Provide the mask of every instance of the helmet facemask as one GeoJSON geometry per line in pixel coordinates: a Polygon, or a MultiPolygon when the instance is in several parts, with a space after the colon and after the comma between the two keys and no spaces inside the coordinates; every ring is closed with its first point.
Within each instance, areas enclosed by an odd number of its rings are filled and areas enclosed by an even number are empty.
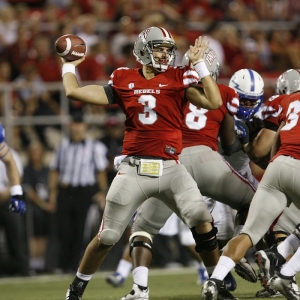
{"type": "Polygon", "coordinates": [[[254,97],[252,99],[248,97],[244,97],[244,95],[240,95],[238,92],[240,102],[238,110],[236,114],[236,115],[239,119],[246,120],[252,119],[256,113],[257,113],[260,108],[262,104],[264,99],[263,94],[262,96],[254,97]],[[243,101],[247,101],[251,102],[251,105],[247,106],[241,104],[241,102],[245,102],[243,101]]]}
{"type": "Polygon", "coordinates": [[[151,58],[151,63],[147,65],[150,65],[158,71],[161,72],[165,72],[168,68],[170,65],[174,65],[176,55],[175,52],[176,46],[171,44],[161,43],[157,43],[154,41],[147,43],[146,47],[145,45],[145,50],[151,58]],[[160,63],[157,58],[156,60],[153,53],[154,52],[164,52],[165,54],[166,60],[167,60],[165,64],[160,63]],[[159,51],[155,49],[161,47],[169,47],[170,51],[167,52],[163,51],[159,51]]]}

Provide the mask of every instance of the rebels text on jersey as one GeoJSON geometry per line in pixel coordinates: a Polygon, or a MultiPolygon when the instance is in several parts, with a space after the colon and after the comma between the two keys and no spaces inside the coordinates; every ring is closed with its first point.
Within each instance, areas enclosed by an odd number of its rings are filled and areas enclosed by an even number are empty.
{"type": "Polygon", "coordinates": [[[296,159],[300,160],[300,133],[299,135],[300,129],[300,93],[296,93],[285,97],[281,102],[282,111],[278,118],[279,124],[282,122],[285,122],[285,125],[281,128],[280,135],[280,142],[281,144],[279,149],[275,156],[271,159],[273,160],[280,155],[290,156],[296,159]]]}
{"type": "Polygon", "coordinates": [[[125,134],[123,144],[122,155],[152,156],[168,159],[177,159],[182,149],[182,134],[181,129],[183,118],[183,110],[187,103],[185,96],[185,91],[188,86],[197,83],[199,79],[198,75],[194,70],[189,67],[169,67],[167,71],[163,72],[148,80],[142,75],[141,69],[119,68],[112,73],[109,83],[113,87],[114,95],[114,100],[121,108],[126,116],[125,127],[125,134]]]}
{"type": "Polygon", "coordinates": [[[222,106],[218,109],[214,110],[208,110],[203,108],[199,108],[189,102],[184,111],[184,120],[182,132],[183,134],[183,148],[200,145],[204,145],[209,147],[218,152],[218,137],[220,125],[223,120],[225,115],[228,113],[235,116],[239,106],[239,102],[237,93],[231,88],[227,86],[222,84],[218,84],[218,86],[223,102],[222,106]]]}

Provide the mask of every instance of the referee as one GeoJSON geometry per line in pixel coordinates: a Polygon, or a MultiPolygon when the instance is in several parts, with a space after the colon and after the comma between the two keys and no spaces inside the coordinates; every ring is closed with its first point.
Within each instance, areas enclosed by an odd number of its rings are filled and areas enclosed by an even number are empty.
{"type": "Polygon", "coordinates": [[[83,117],[80,112],[76,112],[72,117],[70,125],[70,139],[64,138],[55,150],[50,164],[49,185],[49,201],[55,213],[57,236],[59,244],[59,254],[58,263],[63,273],[76,272],[81,258],[81,253],[83,249],[83,239],[87,213],[93,201],[97,201],[101,207],[105,199],[107,188],[107,178],[106,169],[108,165],[107,154],[107,148],[103,143],[90,139],[86,137],[87,124],[83,122],[83,117]]]}

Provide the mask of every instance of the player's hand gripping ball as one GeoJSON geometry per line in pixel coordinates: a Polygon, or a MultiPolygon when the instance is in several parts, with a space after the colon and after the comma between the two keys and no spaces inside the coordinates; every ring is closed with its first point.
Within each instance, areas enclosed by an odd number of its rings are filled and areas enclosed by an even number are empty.
{"type": "Polygon", "coordinates": [[[86,45],[84,41],[79,37],[75,35],[71,34],[67,34],[58,38],[55,43],[55,49],[58,55],[62,57],[68,61],[73,61],[81,58],[85,55],[86,51],[86,45]]]}

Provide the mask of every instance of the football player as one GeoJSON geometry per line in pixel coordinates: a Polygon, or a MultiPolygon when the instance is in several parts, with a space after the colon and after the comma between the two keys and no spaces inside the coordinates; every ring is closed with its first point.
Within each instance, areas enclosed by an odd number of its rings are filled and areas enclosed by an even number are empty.
{"type": "MultiPolygon", "coordinates": [[[[212,78],[203,60],[203,56],[208,46],[209,42],[206,37],[197,38],[194,45],[190,47],[190,59],[194,67],[171,67],[174,61],[176,45],[172,36],[168,30],[160,27],[150,27],[141,32],[135,41],[133,53],[142,65],[141,69],[120,68],[112,72],[108,85],[103,86],[93,85],[79,87],[75,73],[75,67],[83,61],[84,57],[78,60],[70,62],[62,59],[63,65],[62,70],[64,87],[66,95],[69,99],[99,105],[118,104],[126,116],[122,156],[117,158],[118,172],[113,181],[107,194],[105,207],[99,231],[87,247],[77,273],[66,294],[66,300],[77,300],[81,299],[85,289],[92,276],[98,269],[107,254],[113,246],[121,237],[133,214],[144,201],[153,196],[157,197],[179,215],[194,233],[196,242],[206,255],[203,259],[208,266],[215,265],[219,255],[219,251],[212,219],[200,192],[195,182],[184,166],[179,163],[178,156],[182,149],[182,122],[183,110],[188,101],[194,105],[208,109],[216,109],[221,106],[222,101],[218,87],[212,78]],[[196,85],[200,79],[203,84],[202,88],[196,85]]],[[[147,287],[142,292],[147,294],[147,287]]]]}
{"type": "MultiPolygon", "coordinates": [[[[293,202],[297,208],[300,208],[300,187],[297,183],[300,173],[300,141],[299,134],[300,124],[298,120],[300,108],[299,103],[300,80],[293,80],[291,84],[285,83],[288,87],[288,95],[280,103],[282,110],[278,118],[280,126],[276,134],[271,153],[271,159],[251,203],[248,216],[245,224],[240,235],[229,241],[210,279],[205,282],[202,291],[202,299],[217,299],[224,277],[245,254],[248,249],[256,244],[265,234],[276,219],[283,211],[288,206],[293,202]]],[[[275,289],[280,283],[283,289],[293,289],[290,279],[280,278],[270,285],[275,289]]],[[[285,81],[292,75],[294,70],[289,70],[283,73],[282,80],[285,81]]],[[[258,264],[266,269],[266,265],[263,261],[258,264]]],[[[268,287],[266,283],[264,287],[268,287]]]]}
{"type": "MultiPolygon", "coordinates": [[[[239,100],[235,90],[222,84],[217,84],[222,96],[223,104],[220,109],[211,111],[189,104],[184,111],[183,136],[183,150],[179,157],[181,162],[194,178],[202,194],[224,203],[237,210],[236,220],[239,225],[243,225],[246,218],[249,205],[254,194],[255,189],[247,179],[231,167],[218,152],[218,140],[219,134],[223,150],[227,154],[231,154],[240,149],[235,133],[233,116],[239,111],[239,100]]],[[[133,279],[134,283],[132,291],[121,300],[138,299],[142,296],[138,288],[148,286],[148,270],[152,256],[150,247],[144,245],[152,245],[152,238],[162,227],[172,213],[170,209],[156,199],[152,197],[139,208],[133,227],[130,239],[131,254],[133,263],[133,279]]],[[[216,80],[219,73],[217,58],[213,50],[209,48],[205,53],[204,60],[211,71],[212,77],[216,80]]],[[[263,94],[263,81],[257,73],[251,70],[254,78],[252,85],[256,87],[252,94],[259,102],[263,94]]],[[[251,281],[257,281],[255,272],[247,261],[241,260],[240,264],[247,265],[240,268],[244,277],[251,281]]],[[[222,297],[234,299],[223,283],[221,291],[222,297]]],[[[205,254],[200,240],[196,248],[203,259],[205,254]]],[[[214,266],[207,266],[208,274],[212,274],[214,266]]],[[[209,209],[214,207],[216,201],[212,201],[209,209]]],[[[236,235],[240,229],[238,225],[236,235]]]]}
{"type": "MultiPolygon", "coordinates": [[[[290,88],[292,87],[295,80],[300,80],[300,75],[298,70],[291,69],[287,73],[285,72],[279,76],[276,82],[276,94],[265,101],[261,109],[254,117],[255,122],[257,122],[257,118],[263,119],[263,128],[261,128],[255,138],[244,145],[245,151],[252,161],[264,169],[265,169],[269,161],[272,143],[279,126],[278,117],[282,109],[280,103],[285,97],[287,95],[291,93],[290,88]]],[[[269,248],[277,245],[283,241],[292,232],[299,222],[299,210],[293,203],[288,207],[286,207],[274,225],[272,224],[265,237],[269,248]]],[[[256,298],[263,298],[280,294],[278,292],[274,291],[266,285],[270,275],[264,273],[264,268],[260,266],[259,278],[264,289],[261,290],[256,293],[256,298]]],[[[263,252],[259,252],[255,255],[258,256],[263,255],[263,252]]],[[[244,130],[241,126],[240,130],[244,130]]],[[[240,123],[239,125],[244,126],[244,125],[240,123]]],[[[255,126],[252,127],[256,130],[255,126]]]]}

